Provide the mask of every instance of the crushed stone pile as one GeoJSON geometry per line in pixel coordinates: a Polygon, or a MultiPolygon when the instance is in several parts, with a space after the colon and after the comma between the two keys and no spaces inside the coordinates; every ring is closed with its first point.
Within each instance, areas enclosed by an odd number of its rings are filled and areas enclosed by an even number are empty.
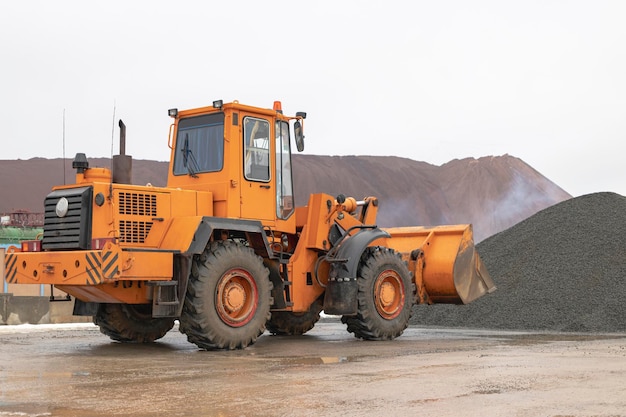
{"type": "Polygon", "coordinates": [[[564,332],[626,332],[626,198],[615,193],[601,192],[570,199],[543,210],[523,221],[479,243],[477,249],[497,287],[496,291],[466,305],[422,305],[414,307],[410,325],[424,325],[494,329],[559,331],[564,332]]]}

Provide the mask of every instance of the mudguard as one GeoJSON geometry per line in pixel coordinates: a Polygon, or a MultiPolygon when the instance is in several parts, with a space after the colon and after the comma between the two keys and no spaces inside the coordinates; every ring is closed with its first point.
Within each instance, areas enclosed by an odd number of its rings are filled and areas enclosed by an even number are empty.
{"type": "Polygon", "coordinates": [[[326,259],[331,265],[331,267],[324,299],[324,309],[325,313],[335,315],[353,315],[357,313],[358,307],[358,301],[357,296],[358,290],[357,273],[361,256],[370,243],[379,238],[388,238],[390,235],[386,232],[376,227],[361,230],[356,234],[344,239],[339,245],[332,255],[329,254],[326,259]]]}
{"type": "Polygon", "coordinates": [[[195,254],[201,254],[207,246],[212,234],[216,230],[223,230],[240,231],[246,233],[251,246],[260,257],[267,258],[271,258],[273,254],[266,236],[262,225],[260,221],[211,217],[203,217],[195,232],[194,237],[186,253],[195,254]]]}

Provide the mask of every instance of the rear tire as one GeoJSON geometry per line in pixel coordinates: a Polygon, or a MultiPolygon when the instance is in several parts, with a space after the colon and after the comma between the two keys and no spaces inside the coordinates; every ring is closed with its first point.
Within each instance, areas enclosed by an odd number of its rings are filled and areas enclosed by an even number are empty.
{"type": "Polygon", "coordinates": [[[100,331],[114,340],[122,342],[143,343],[150,343],[163,337],[174,325],[174,318],[152,318],[152,305],[108,304],[100,304],[97,313],[93,318],[94,323],[100,327],[100,331]]]}
{"type": "Polygon", "coordinates": [[[368,248],[361,257],[358,274],[358,310],[356,316],[342,316],[342,322],[347,324],[347,330],[352,333],[358,338],[369,340],[391,340],[401,335],[408,325],[411,314],[414,292],[410,273],[404,261],[392,249],[377,247],[379,248],[368,248]]]}
{"type": "Polygon", "coordinates": [[[180,331],[187,335],[188,341],[204,349],[241,349],[253,343],[265,330],[266,323],[270,318],[271,294],[272,284],[269,278],[269,271],[263,264],[263,260],[250,248],[234,242],[212,242],[202,255],[194,257],[182,314],[180,320],[180,331]]]}
{"type": "Polygon", "coordinates": [[[316,300],[311,306],[308,311],[301,313],[285,312],[281,311],[272,313],[271,318],[267,324],[267,328],[270,333],[276,335],[286,335],[291,336],[298,335],[302,335],[311,330],[320,318],[320,313],[322,310],[323,306],[320,300],[316,300]]]}

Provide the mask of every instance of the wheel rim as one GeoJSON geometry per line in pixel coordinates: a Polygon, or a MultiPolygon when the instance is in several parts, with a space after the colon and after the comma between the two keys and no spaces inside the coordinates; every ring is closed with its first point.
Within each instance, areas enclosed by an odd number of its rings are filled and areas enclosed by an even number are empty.
{"type": "Polygon", "coordinates": [[[220,279],[217,286],[216,301],[217,311],[222,321],[232,327],[240,327],[245,325],[254,317],[257,307],[258,299],[258,295],[256,283],[251,274],[244,270],[240,269],[232,269],[225,273],[220,279]]]}
{"type": "Polygon", "coordinates": [[[375,305],[377,312],[385,319],[390,320],[395,318],[401,313],[405,299],[405,294],[404,287],[401,276],[395,270],[386,270],[379,275],[375,283],[374,293],[375,305]]]}

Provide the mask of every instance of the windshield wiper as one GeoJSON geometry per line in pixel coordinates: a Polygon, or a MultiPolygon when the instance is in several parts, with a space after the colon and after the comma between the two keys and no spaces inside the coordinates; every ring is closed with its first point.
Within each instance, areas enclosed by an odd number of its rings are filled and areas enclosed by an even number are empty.
{"type": "Polygon", "coordinates": [[[198,177],[196,173],[199,169],[197,161],[192,151],[189,147],[189,140],[187,132],[185,135],[184,146],[182,150],[183,156],[183,166],[187,168],[189,175],[194,178],[198,177]]]}

